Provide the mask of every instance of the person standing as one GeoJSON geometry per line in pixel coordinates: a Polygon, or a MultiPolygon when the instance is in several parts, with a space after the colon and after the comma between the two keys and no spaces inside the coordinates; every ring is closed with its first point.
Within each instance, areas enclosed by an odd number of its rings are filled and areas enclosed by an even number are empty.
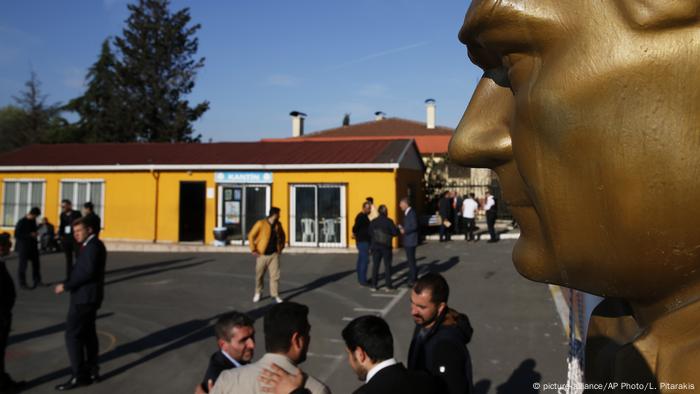
{"type": "Polygon", "coordinates": [[[342,336],[346,345],[346,350],[349,364],[360,380],[365,382],[362,386],[353,392],[353,394],[380,394],[391,393],[414,394],[438,394],[433,380],[427,373],[407,370],[405,366],[394,359],[393,337],[390,328],[383,318],[372,315],[358,317],[351,322],[342,330],[342,336]]]}
{"type": "Polygon", "coordinates": [[[490,238],[487,242],[492,243],[500,241],[498,235],[495,230],[495,224],[497,216],[497,204],[496,200],[491,191],[486,191],[486,200],[484,208],[486,215],[487,225],[490,238]]]}
{"type": "Polygon", "coordinates": [[[377,207],[374,203],[374,199],[371,196],[366,198],[366,201],[370,204],[370,208],[369,219],[371,221],[377,218],[379,215],[377,207]]]}
{"type": "Polygon", "coordinates": [[[5,354],[12,322],[12,311],[16,298],[16,293],[14,283],[6,267],[3,257],[7,256],[10,252],[12,245],[9,233],[2,233],[0,236],[0,393],[13,392],[20,389],[25,385],[25,381],[15,382],[5,370],[5,354]]]}
{"type": "Polygon", "coordinates": [[[73,235],[73,230],[72,223],[82,216],[80,212],[72,209],[72,202],[67,199],[63,199],[61,205],[62,212],[60,216],[59,227],[59,237],[64,252],[66,264],[66,280],[70,277],[70,273],[73,267],[74,257],[77,257],[78,248],[73,235]]]}
{"type": "Polygon", "coordinates": [[[370,223],[369,214],[371,211],[371,205],[368,201],[363,203],[361,212],[357,214],[352,230],[353,236],[356,242],[356,246],[358,250],[358,255],[356,267],[358,277],[358,281],[361,286],[368,286],[367,275],[367,271],[369,263],[369,248],[370,244],[369,227],[370,223]]]}
{"type": "Polygon", "coordinates": [[[41,279],[40,264],[38,248],[38,237],[37,217],[41,214],[41,210],[37,207],[33,207],[25,216],[16,223],[15,230],[16,250],[19,256],[18,275],[19,284],[22,289],[29,289],[26,279],[27,261],[30,260],[32,264],[32,272],[33,284],[32,289],[40,285],[44,286],[41,279]]]}
{"type": "Polygon", "coordinates": [[[101,228],[101,220],[100,216],[95,213],[94,208],[94,204],[88,201],[83,204],[83,215],[89,220],[93,222],[93,227],[95,230],[95,235],[99,235],[101,228]]]}
{"type": "Polygon", "coordinates": [[[462,198],[455,190],[452,194],[452,225],[451,229],[453,234],[455,235],[459,234],[462,225],[461,220],[461,213],[463,202],[462,198]]]}
{"type": "Polygon", "coordinates": [[[404,218],[403,225],[400,226],[400,231],[403,237],[403,245],[406,255],[407,262],[409,270],[407,281],[408,288],[413,286],[417,278],[416,253],[416,249],[418,245],[418,229],[419,231],[417,215],[414,209],[410,205],[408,198],[403,198],[399,204],[404,214],[404,218]]]}
{"type": "Polygon", "coordinates": [[[54,291],[58,296],[66,291],[70,292],[70,305],[66,325],[66,345],[71,365],[72,377],[66,382],[55,387],[57,391],[65,391],[99,382],[99,368],[98,364],[99,344],[96,329],[96,316],[104,297],[104,282],[107,253],[104,245],[97,235],[93,227],[94,223],[84,217],[77,220],[72,224],[74,237],[80,248],[76,262],[67,281],[56,285],[54,291]]]}
{"type": "Polygon", "coordinates": [[[254,321],[246,314],[234,311],[223,315],[218,319],[214,327],[219,350],[211,355],[209,364],[203,380],[195,389],[195,394],[209,393],[210,389],[215,383],[221,373],[226,370],[238,368],[251,362],[254,355],[255,345],[255,336],[254,321]]]}
{"type": "Polygon", "coordinates": [[[384,205],[380,205],[378,209],[379,216],[370,222],[369,231],[373,261],[372,284],[372,291],[378,290],[378,283],[379,267],[383,259],[384,262],[386,291],[395,289],[392,284],[391,272],[392,258],[392,238],[398,235],[398,230],[393,221],[388,216],[388,208],[384,205]]]}
{"type": "Polygon", "coordinates": [[[464,231],[465,239],[467,242],[475,240],[474,232],[476,227],[475,224],[476,214],[478,210],[479,205],[475,198],[475,193],[470,193],[468,197],[464,199],[462,206],[462,211],[461,211],[464,224],[464,231]]]}
{"type": "Polygon", "coordinates": [[[451,193],[447,191],[443,193],[443,194],[438,203],[439,213],[441,217],[439,232],[439,238],[440,242],[451,241],[450,228],[452,224],[450,221],[452,217],[452,208],[451,193]]]}
{"type": "Polygon", "coordinates": [[[411,294],[411,313],[416,324],[412,341],[410,346],[407,365],[409,370],[418,371],[424,371],[436,378],[440,393],[449,394],[471,394],[473,382],[471,358],[467,346],[471,339],[473,331],[467,316],[448,307],[449,287],[446,281],[440,274],[430,273],[418,279],[411,294]]]}
{"type": "MultiPolygon", "coordinates": [[[[306,360],[310,342],[310,334],[311,326],[308,320],[309,307],[293,302],[284,302],[272,306],[265,314],[263,323],[266,353],[258,361],[242,367],[223,371],[210,392],[214,394],[255,394],[269,392],[262,387],[263,383],[258,380],[264,369],[271,369],[275,365],[288,373],[299,375],[297,366],[306,360]]],[[[330,394],[329,388],[324,384],[312,376],[307,375],[303,384],[305,392],[312,394],[330,394]]]]}
{"type": "Polygon", "coordinates": [[[270,295],[278,304],[284,301],[279,296],[279,281],[281,272],[280,267],[279,257],[285,246],[285,233],[279,220],[280,214],[280,209],[276,207],[271,207],[268,217],[257,221],[248,234],[248,241],[252,253],[256,258],[256,285],[253,302],[260,301],[263,288],[265,271],[269,271],[269,277],[270,295]]]}

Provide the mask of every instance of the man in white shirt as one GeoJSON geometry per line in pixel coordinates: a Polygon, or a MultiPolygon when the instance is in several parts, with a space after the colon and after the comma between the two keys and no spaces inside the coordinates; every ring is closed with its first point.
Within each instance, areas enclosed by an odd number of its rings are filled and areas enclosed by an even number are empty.
{"type": "Polygon", "coordinates": [[[474,193],[470,193],[468,198],[463,201],[462,208],[462,215],[464,226],[465,240],[468,242],[475,240],[474,232],[476,227],[475,224],[475,220],[479,205],[475,198],[474,193]]]}

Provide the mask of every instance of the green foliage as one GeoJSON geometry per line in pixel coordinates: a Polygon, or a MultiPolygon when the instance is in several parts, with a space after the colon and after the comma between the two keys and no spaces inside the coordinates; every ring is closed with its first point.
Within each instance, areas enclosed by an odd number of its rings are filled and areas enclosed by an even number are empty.
{"type": "Polygon", "coordinates": [[[195,35],[202,25],[197,24],[189,26],[191,19],[188,7],[171,14],[168,0],[139,0],[137,5],[128,5],[130,13],[121,37],[115,38],[115,44],[121,55],[121,60],[116,65],[121,84],[128,99],[123,104],[130,116],[126,117],[126,126],[137,133],[137,140],[174,142],[179,141],[199,141],[202,136],[193,136],[192,122],[200,118],[209,107],[209,103],[205,101],[192,107],[184,97],[191,92],[194,86],[196,73],[204,64],[204,58],[194,59],[198,46],[198,40],[195,35]]]}

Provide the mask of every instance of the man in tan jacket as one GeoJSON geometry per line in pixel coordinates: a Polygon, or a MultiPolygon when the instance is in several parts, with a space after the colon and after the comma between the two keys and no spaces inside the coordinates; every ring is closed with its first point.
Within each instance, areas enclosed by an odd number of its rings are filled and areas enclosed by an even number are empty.
{"type": "Polygon", "coordinates": [[[264,273],[269,270],[270,293],[271,297],[275,299],[278,304],[284,301],[279,297],[278,287],[280,274],[279,256],[285,245],[285,233],[279,221],[280,213],[280,209],[276,207],[272,207],[267,218],[262,219],[255,223],[248,235],[248,241],[252,253],[256,258],[256,287],[253,302],[259,302],[263,288],[264,273]]]}
{"type": "MultiPolygon", "coordinates": [[[[266,313],[263,321],[266,354],[257,362],[238,368],[228,370],[221,373],[210,393],[215,394],[257,394],[266,392],[259,378],[264,369],[271,369],[275,365],[290,374],[295,375],[301,373],[296,366],[305,362],[310,342],[310,331],[311,327],[308,321],[309,310],[307,306],[292,302],[286,302],[272,306],[266,313]]],[[[304,393],[317,394],[331,394],[328,387],[312,376],[304,375],[304,393]]]]}

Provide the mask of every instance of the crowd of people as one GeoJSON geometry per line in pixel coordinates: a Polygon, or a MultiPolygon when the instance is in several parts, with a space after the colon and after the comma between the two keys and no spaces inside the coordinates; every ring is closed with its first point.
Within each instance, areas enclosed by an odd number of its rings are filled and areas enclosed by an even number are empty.
{"type": "Polygon", "coordinates": [[[484,212],[489,235],[488,243],[498,242],[500,239],[495,227],[498,211],[497,200],[491,190],[487,190],[484,198],[481,203],[473,192],[462,196],[453,191],[446,191],[442,193],[437,202],[438,207],[437,212],[439,224],[439,238],[440,242],[446,242],[451,241],[451,236],[460,233],[464,234],[466,242],[478,241],[478,237],[474,233],[479,229],[476,225],[476,219],[480,212],[484,212]]]}
{"type": "MultiPolygon", "coordinates": [[[[473,384],[471,358],[467,347],[473,332],[468,317],[448,306],[449,284],[439,273],[429,273],[415,280],[411,294],[411,313],[415,326],[406,365],[395,359],[393,335],[387,322],[379,316],[369,315],[354,318],[341,332],[349,365],[362,384],[354,394],[380,394],[391,393],[414,394],[460,394],[471,393],[473,384]]],[[[293,302],[284,302],[273,305],[265,314],[263,324],[266,353],[257,362],[251,362],[256,348],[254,321],[242,312],[230,312],[220,317],[214,326],[218,350],[212,355],[202,381],[194,389],[195,394],[271,393],[282,394],[329,394],[331,389],[318,379],[303,372],[299,367],[305,361],[311,339],[308,306],[293,302]]]]}
{"type": "MultiPolygon", "coordinates": [[[[93,204],[85,202],[83,214],[72,209],[71,201],[63,200],[59,227],[57,235],[50,231],[51,239],[60,239],[60,246],[65,252],[66,263],[65,280],[55,285],[54,293],[58,295],[65,293],[70,293],[69,309],[66,322],[65,340],[71,369],[71,378],[66,382],[56,386],[56,390],[65,391],[91,384],[99,381],[99,370],[98,361],[99,343],[95,324],[98,310],[102,304],[104,292],[104,279],[107,254],[104,244],[98,237],[101,224],[99,216],[95,213],[93,204]]],[[[39,243],[49,235],[46,227],[51,224],[46,219],[42,220],[43,232],[37,224],[37,219],[41,214],[39,207],[32,207],[27,214],[16,223],[14,236],[16,244],[15,250],[18,256],[18,281],[21,289],[32,290],[39,286],[50,286],[42,281],[39,254],[39,243]],[[31,261],[33,285],[29,287],[26,277],[29,262],[31,261]]],[[[12,323],[12,311],[17,295],[14,284],[3,259],[10,253],[12,245],[9,233],[1,233],[0,238],[0,288],[2,295],[0,313],[0,393],[20,391],[25,385],[25,381],[16,381],[9,376],[5,369],[5,352],[12,323]]]]}
{"type": "MultiPolygon", "coordinates": [[[[342,332],[350,365],[364,384],[356,393],[383,393],[390,387],[402,387],[404,393],[469,393],[471,388],[471,362],[466,345],[470,341],[472,330],[467,316],[448,307],[449,285],[438,273],[430,273],[418,278],[415,251],[419,241],[419,221],[407,197],[399,202],[404,221],[398,225],[389,217],[386,205],[375,206],[371,196],[363,205],[353,227],[353,234],[358,246],[357,275],[361,285],[377,290],[380,264],[384,263],[385,290],[392,290],[392,251],[394,238],[401,235],[408,265],[407,286],[411,287],[411,310],[416,326],[406,366],[393,359],[393,338],[387,322],[377,316],[363,316],[352,321],[342,332]],[[370,256],[374,262],[371,281],[366,278],[370,256]]],[[[318,380],[299,371],[297,366],[305,360],[310,340],[309,307],[292,302],[284,302],[279,293],[280,257],[286,242],[286,235],[279,220],[280,209],[272,206],[267,217],[256,222],[249,233],[248,242],[256,263],[253,302],[261,301],[265,272],[269,274],[270,297],[276,302],[265,315],[264,322],[266,354],[256,363],[251,363],[256,345],[253,320],[244,314],[236,312],[224,315],[216,323],[215,330],[219,350],[212,355],[202,383],[197,386],[196,393],[255,393],[259,392],[294,393],[330,393],[328,387],[318,380]]],[[[101,221],[90,202],[85,204],[83,214],[73,209],[71,201],[63,200],[58,232],[52,234],[59,242],[65,256],[65,280],[55,285],[54,294],[70,293],[70,304],[66,324],[65,341],[71,367],[71,379],[55,387],[58,391],[65,391],[99,382],[98,345],[95,322],[104,297],[104,281],[107,252],[99,236],[101,221]]],[[[41,215],[40,209],[34,206],[17,224],[15,231],[16,251],[19,258],[19,287],[29,290],[48,285],[42,282],[39,258],[37,218],[41,215]],[[31,260],[33,286],[27,286],[26,271],[31,260]]],[[[12,322],[12,310],[16,296],[14,284],[3,262],[0,258],[0,280],[2,284],[2,307],[0,314],[0,393],[20,389],[25,383],[14,381],[4,370],[4,354],[12,322]]],[[[8,255],[11,249],[10,235],[4,232],[0,237],[0,257],[8,255]]]]}

